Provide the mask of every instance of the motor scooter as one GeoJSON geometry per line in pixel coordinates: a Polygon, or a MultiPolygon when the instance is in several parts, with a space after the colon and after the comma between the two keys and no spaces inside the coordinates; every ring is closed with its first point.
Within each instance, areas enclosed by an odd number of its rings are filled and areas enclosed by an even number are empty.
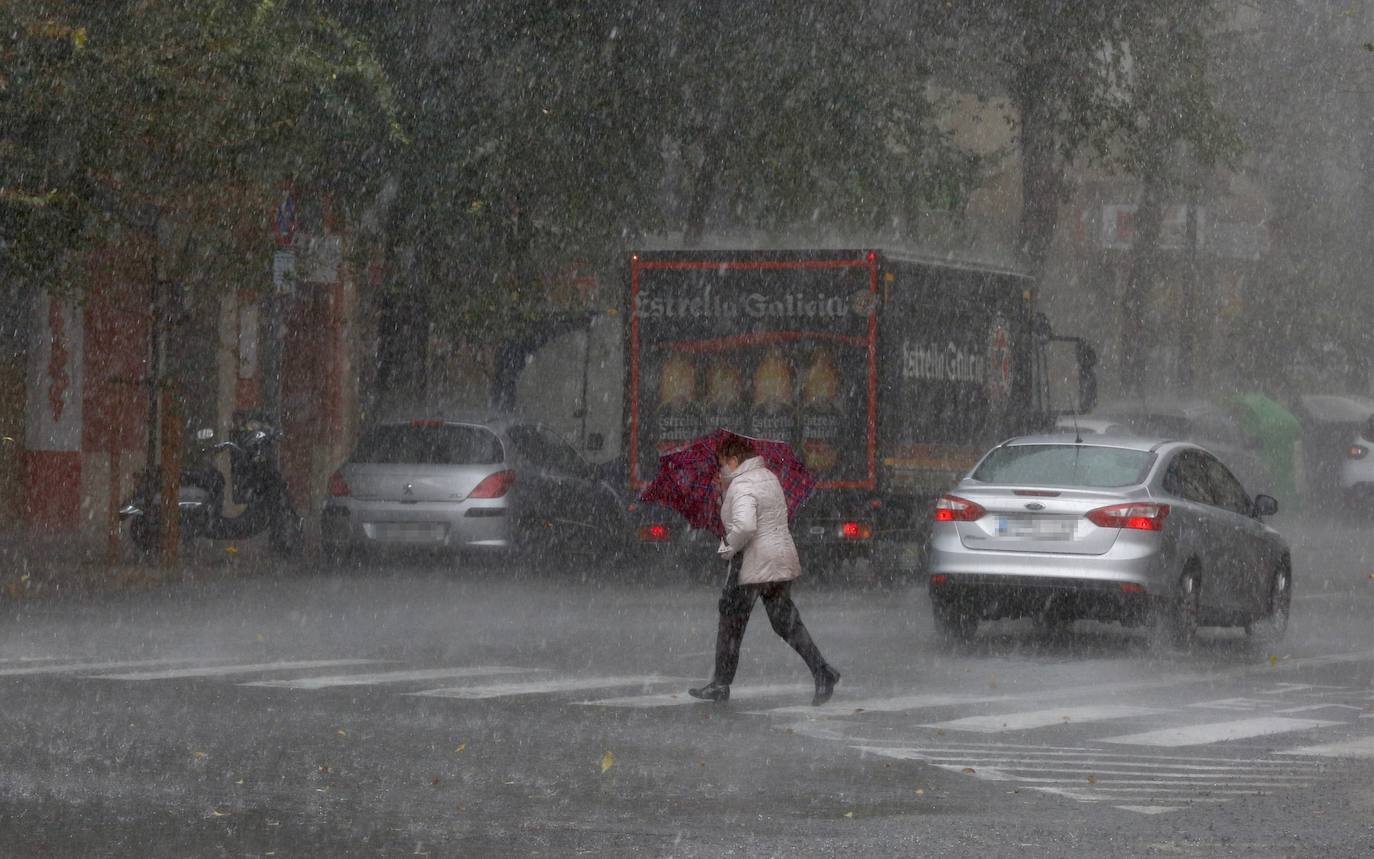
{"type": "MultiPolygon", "coordinates": [[[[268,531],[271,549],[279,555],[295,554],[302,545],[303,524],[290,499],[285,480],[276,463],[276,445],[281,432],[260,417],[237,419],[229,440],[213,444],[214,430],[197,431],[195,440],[205,448],[205,458],[182,469],[178,495],[181,540],[188,545],[198,537],[213,540],[243,540],[268,531]],[[226,479],[214,462],[214,455],[226,450],[229,454],[232,501],[243,509],[235,515],[225,513],[226,479]]],[[[160,503],[160,479],[155,469],[146,474],[119,513],[134,546],[143,553],[155,552],[159,544],[158,512],[160,503]]]]}

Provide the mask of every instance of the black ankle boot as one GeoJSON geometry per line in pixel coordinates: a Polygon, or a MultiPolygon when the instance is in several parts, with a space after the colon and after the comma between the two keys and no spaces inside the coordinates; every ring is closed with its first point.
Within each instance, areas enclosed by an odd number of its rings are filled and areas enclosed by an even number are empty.
{"type": "Polygon", "coordinates": [[[840,673],[832,667],[827,665],[822,668],[815,676],[815,694],[812,702],[812,706],[819,706],[829,701],[833,694],[835,685],[840,680],[840,673]]]}
{"type": "Polygon", "coordinates": [[[724,702],[728,701],[730,693],[729,685],[719,683],[714,680],[702,687],[689,689],[689,694],[696,698],[718,702],[724,702]]]}

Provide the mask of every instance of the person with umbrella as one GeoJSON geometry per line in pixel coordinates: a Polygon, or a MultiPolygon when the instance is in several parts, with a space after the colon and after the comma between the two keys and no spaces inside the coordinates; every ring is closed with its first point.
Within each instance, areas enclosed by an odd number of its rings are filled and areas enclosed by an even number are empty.
{"type": "Polygon", "coordinates": [[[800,561],[788,526],[789,510],[781,481],[767,466],[750,439],[728,433],[719,442],[715,450],[723,496],[718,516],[724,533],[717,553],[729,562],[729,575],[719,602],[719,621],[713,678],[706,685],[688,690],[695,698],[720,702],[727,701],[739,661],[741,641],[755,602],[761,599],[774,631],[800,655],[813,675],[816,687],[812,705],[821,705],[830,699],[840,675],[823,657],[807,630],[790,595],[791,582],[800,576],[800,561]]]}

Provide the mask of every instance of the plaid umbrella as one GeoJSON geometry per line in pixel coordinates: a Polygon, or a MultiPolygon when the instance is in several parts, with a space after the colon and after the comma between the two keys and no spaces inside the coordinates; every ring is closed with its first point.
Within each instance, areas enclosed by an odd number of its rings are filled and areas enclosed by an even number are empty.
{"type": "Polygon", "coordinates": [[[714,482],[719,470],[717,451],[722,442],[731,437],[742,437],[751,442],[764,463],[779,479],[787,504],[790,523],[815,487],[815,479],[789,445],[783,441],[752,439],[720,428],[677,449],[660,454],[657,475],[639,496],[642,501],[667,507],[684,516],[692,527],[723,537],[720,515],[721,496],[714,482]]]}

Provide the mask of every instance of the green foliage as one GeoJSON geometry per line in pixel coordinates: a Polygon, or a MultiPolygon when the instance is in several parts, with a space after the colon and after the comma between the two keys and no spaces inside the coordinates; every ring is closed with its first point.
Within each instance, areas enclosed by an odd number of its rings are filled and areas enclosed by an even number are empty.
{"type": "Polygon", "coordinates": [[[267,214],[287,182],[309,187],[311,193],[337,195],[341,204],[368,192],[384,149],[402,140],[386,79],[364,46],[306,0],[117,0],[96,4],[43,0],[1,0],[0,11],[0,185],[0,232],[9,248],[1,263],[7,274],[37,287],[80,289],[79,263],[86,248],[134,229],[162,228],[183,252],[159,260],[163,274],[182,283],[221,289],[263,285],[268,254],[267,214]]]}

